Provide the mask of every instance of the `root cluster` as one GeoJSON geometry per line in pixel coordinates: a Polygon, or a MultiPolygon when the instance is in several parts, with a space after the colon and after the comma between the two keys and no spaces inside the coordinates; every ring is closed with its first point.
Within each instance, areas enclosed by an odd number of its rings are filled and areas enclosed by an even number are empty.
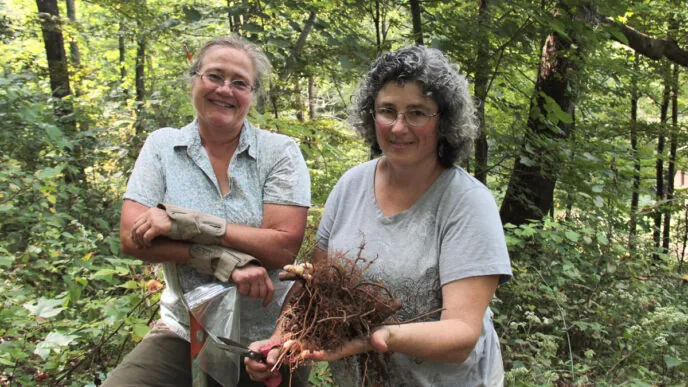
{"type": "MultiPolygon", "coordinates": [[[[373,328],[394,319],[394,315],[402,306],[382,283],[363,281],[362,274],[375,262],[361,257],[362,247],[355,259],[347,258],[343,253],[331,254],[323,261],[287,267],[282,279],[296,279],[302,283],[301,290],[290,299],[284,312],[278,322],[287,344],[283,348],[279,363],[288,358],[293,368],[305,362],[298,356],[305,350],[323,350],[334,351],[341,348],[345,343],[358,338],[368,338],[373,328]]],[[[368,362],[369,356],[360,356],[365,375],[375,374],[379,377],[383,370],[370,368],[383,368],[379,362],[368,362]]]]}

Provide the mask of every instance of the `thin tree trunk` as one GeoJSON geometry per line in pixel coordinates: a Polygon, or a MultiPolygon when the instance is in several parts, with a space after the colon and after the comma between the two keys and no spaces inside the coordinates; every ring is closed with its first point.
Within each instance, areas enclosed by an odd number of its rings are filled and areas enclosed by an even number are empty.
{"type": "Polygon", "coordinates": [[[633,254],[635,245],[635,239],[637,232],[637,215],[639,202],[639,198],[641,166],[637,142],[638,142],[637,116],[638,108],[638,80],[637,73],[639,65],[640,54],[636,52],[634,57],[633,70],[634,68],[631,89],[631,111],[630,134],[630,139],[632,151],[632,155],[634,164],[631,202],[630,209],[629,230],[628,249],[630,254],[633,254]]]}
{"type": "Polygon", "coordinates": [[[314,86],[314,79],[311,75],[308,78],[308,101],[309,119],[314,119],[316,115],[316,107],[315,100],[316,98],[314,86]]]}
{"type": "Polygon", "coordinates": [[[411,10],[413,31],[412,33],[415,41],[417,45],[424,45],[423,38],[422,30],[421,13],[421,4],[420,0],[409,0],[411,10]]]}
{"type": "Polygon", "coordinates": [[[143,33],[143,25],[138,22],[137,53],[135,71],[136,104],[137,115],[135,125],[136,133],[137,135],[144,132],[145,128],[143,122],[143,117],[145,94],[145,66],[146,44],[146,39],[143,33]]]}
{"type": "Polygon", "coordinates": [[[300,79],[299,77],[295,77],[294,82],[294,95],[293,106],[296,111],[296,118],[301,122],[305,122],[305,107],[303,103],[301,92],[300,79]]]}
{"type": "Polygon", "coordinates": [[[671,219],[674,195],[674,182],[676,158],[677,154],[678,140],[678,65],[674,63],[673,68],[673,73],[671,77],[671,107],[672,111],[671,120],[670,146],[669,153],[667,177],[666,200],[663,229],[662,244],[664,251],[668,252],[670,247],[670,241],[671,219]]]}
{"type": "MultiPolygon", "coordinates": [[[[75,37],[70,37],[70,55],[72,64],[77,67],[81,65],[80,58],[80,54],[78,44],[75,37]]],[[[77,23],[76,10],[74,0],[66,0],[68,18],[75,27],[77,23]]]]}
{"type": "MultiPolygon", "coordinates": [[[[120,76],[120,81],[124,86],[127,74],[126,65],[126,56],[125,33],[125,27],[124,22],[120,22],[119,28],[118,39],[119,58],[120,76]]],[[[125,95],[128,94],[128,90],[125,86],[123,92],[124,90],[125,95]]]]}
{"type": "Polygon", "coordinates": [[[382,45],[380,19],[381,18],[380,13],[380,0],[375,0],[375,10],[373,14],[373,19],[375,28],[376,38],[376,42],[377,52],[380,53],[382,52],[382,45]]]}
{"type": "Polygon", "coordinates": [[[671,87],[668,69],[669,64],[665,61],[662,65],[662,73],[664,86],[660,110],[660,119],[659,132],[657,136],[657,147],[656,152],[657,156],[656,163],[656,198],[658,205],[653,217],[654,219],[653,241],[656,248],[661,247],[661,238],[662,216],[665,209],[664,201],[666,194],[666,190],[664,180],[664,160],[665,144],[666,140],[665,135],[665,130],[667,122],[667,114],[670,101],[671,87]]]}
{"type": "Polygon", "coordinates": [[[487,97],[487,88],[489,76],[489,49],[490,45],[489,36],[487,30],[490,20],[487,0],[479,0],[478,11],[478,22],[480,38],[480,44],[478,44],[478,51],[475,66],[475,96],[478,102],[479,135],[475,142],[475,177],[487,186],[488,150],[488,145],[486,135],[487,126],[485,120],[485,104],[487,97]]]}

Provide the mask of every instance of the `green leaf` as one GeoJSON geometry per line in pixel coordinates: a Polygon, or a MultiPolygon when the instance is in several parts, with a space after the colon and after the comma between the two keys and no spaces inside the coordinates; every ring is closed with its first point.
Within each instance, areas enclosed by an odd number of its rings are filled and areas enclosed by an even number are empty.
{"type": "Polygon", "coordinates": [[[38,179],[42,180],[46,180],[54,178],[62,172],[63,166],[64,165],[60,165],[60,166],[52,168],[47,168],[39,170],[35,173],[35,175],[38,179]]]}
{"type": "Polygon", "coordinates": [[[65,335],[61,333],[57,332],[50,332],[43,342],[39,343],[35,348],[34,353],[39,356],[44,360],[49,356],[51,350],[59,351],[60,348],[68,345],[79,336],[73,335],[65,335]]]}
{"type": "Polygon", "coordinates": [[[2,255],[4,256],[0,256],[0,267],[11,267],[16,258],[17,257],[11,256],[6,256],[2,255]]]}
{"type": "Polygon", "coordinates": [[[116,269],[116,273],[121,276],[129,275],[130,271],[129,267],[125,266],[118,266],[114,269],[116,269]]]}
{"type": "Polygon", "coordinates": [[[92,279],[110,279],[112,275],[117,274],[118,274],[118,271],[114,269],[100,269],[89,278],[92,279]]]}
{"type": "Polygon", "coordinates": [[[57,315],[66,308],[60,306],[64,304],[64,299],[46,299],[41,297],[36,304],[31,303],[29,302],[22,305],[22,306],[30,311],[34,315],[41,318],[49,318],[57,315]]]}
{"type": "Polygon", "coordinates": [[[137,324],[133,326],[133,332],[135,336],[139,338],[143,338],[150,330],[151,329],[148,325],[142,324],[137,324]]]}
{"type": "Polygon", "coordinates": [[[606,31],[616,39],[620,42],[626,45],[630,45],[627,38],[620,29],[613,25],[607,25],[605,28],[606,31]]]}
{"type": "Polygon", "coordinates": [[[121,285],[119,285],[120,288],[129,289],[131,290],[139,288],[139,282],[132,280],[130,280],[125,283],[121,285]]]}
{"type": "Polygon", "coordinates": [[[520,163],[527,166],[533,166],[535,163],[535,161],[526,156],[522,155],[521,155],[519,159],[520,163]]]}
{"type": "Polygon", "coordinates": [[[194,22],[199,21],[203,18],[200,12],[194,8],[189,6],[184,6],[182,9],[186,19],[186,21],[190,22],[194,22]]]}
{"type": "Polygon", "coordinates": [[[609,244],[609,241],[605,234],[601,233],[596,234],[597,240],[601,245],[605,245],[605,246],[609,244]]]}
{"type": "Polygon", "coordinates": [[[566,238],[573,242],[577,242],[580,238],[580,234],[576,232],[569,230],[565,232],[565,236],[568,237],[566,238]]]}
{"type": "Polygon", "coordinates": [[[64,142],[64,135],[60,129],[57,126],[53,125],[46,124],[42,125],[43,129],[46,133],[47,137],[51,140],[51,142],[55,144],[60,145],[64,142]]]}
{"type": "Polygon", "coordinates": [[[683,364],[684,362],[679,359],[674,358],[668,355],[664,355],[664,360],[667,367],[669,369],[677,367],[683,364]]]}

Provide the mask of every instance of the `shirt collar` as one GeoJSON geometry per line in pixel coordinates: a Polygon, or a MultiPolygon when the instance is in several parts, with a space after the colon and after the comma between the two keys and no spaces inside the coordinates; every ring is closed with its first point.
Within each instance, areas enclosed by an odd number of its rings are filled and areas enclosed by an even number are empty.
{"type": "MultiPolygon", "coordinates": [[[[256,157],[257,132],[255,127],[246,119],[244,121],[244,125],[241,132],[239,144],[236,150],[237,154],[247,151],[249,156],[255,159],[256,157]]],[[[174,144],[174,147],[185,147],[190,150],[196,148],[200,148],[201,144],[200,134],[198,128],[198,124],[195,118],[191,123],[181,128],[181,136],[178,136],[174,144]]]]}

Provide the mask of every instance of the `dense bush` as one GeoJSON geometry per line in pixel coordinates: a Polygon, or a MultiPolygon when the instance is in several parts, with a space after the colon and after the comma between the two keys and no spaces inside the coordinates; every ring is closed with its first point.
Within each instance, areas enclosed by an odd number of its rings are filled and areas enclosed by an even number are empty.
{"type": "Polygon", "coordinates": [[[688,337],[683,332],[688,323],[688,293],[685,280],[675,275],[676,265],[652,258],[652,250],[646,249],[633,257],[625,256],[625,246],[611,243],[607,235],[596,231],[591,224],[561,221],[507,228],[515,279],[498,290],[498,301],[494,303],[497,325],[502,340],[508,384],[519,385],[604,385],[615,386],[627,381],[636,385],[672,385],[686,378],[688,371],[688,337]]]}

